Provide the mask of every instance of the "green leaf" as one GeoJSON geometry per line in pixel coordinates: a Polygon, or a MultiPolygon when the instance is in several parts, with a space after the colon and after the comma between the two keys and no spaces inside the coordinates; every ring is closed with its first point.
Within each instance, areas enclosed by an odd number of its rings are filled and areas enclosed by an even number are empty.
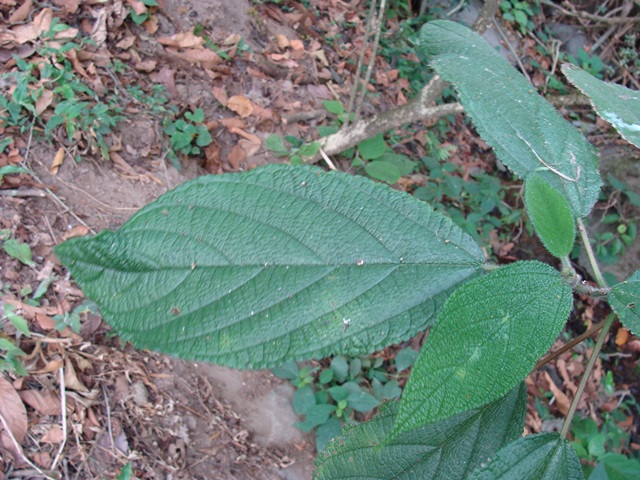
{"type": "Polygon", "coordinates": [[[313,407],[316,403],[315,395],[313,389],[309,386],[304,386],[296,391],[292,400],[293,406],[295,413],[299,415],[303,415],[307,413],[311,407],[313,407]]]}
{"type": "Polygon", "coordinates": [[[344,428],[341,435],[328,445],[325,452],[316,459],[315,480],[366,479],[416,479],[460,480],[503,446],[520,437],[524,423],[526,404],[526,386],[522,383],[507,395],[478,409],[462,413],[452,418],[403,433],[394,440],[387,442],[397,416],[399,402],[388,402],[381,405],[377,416],[365,423],[344,428]]]}
{"type": "Polygon", "coordinates": [[[4,315],[19,332],[28,337],[32,336],[31,335],[28,323],[26,319],[19,315],[15,313],[16,306],[6,303],[4,305],[4,315]]]}
{"type": "Polygon", "coordinates": [[[395,358],[397,372],[401,372],[414,365],[415,362],[418,357],[419,352],[411,348],[406,348],[399,351],[395,358]]]}
{"type": "Polygon", "coordinates": [[[68,267],[88,297],[95,301],[106,321],[123,337],[136,345],[188,358],[211,361],[236,368],[266,368],[282,365],[287,359],[318,358],[335,354],[360,355],[406,339],[428,327],[451,289],[480,271],[484,256],[476,243],[449,220],[415,198],[366,179],[338,172],[326,173],[317,168],[273,164],[244,173],[201,177],[184,184],[139,211],[116,232],[104,231],[95,237],[71,239],[55,248],[59,259],[68,267]]]}
{"type": "Polygon", "coordinates": [[[572,289],[562,282],[560,274],[548,265],[535,261],[513,263],[464,284],[453,293],[447,301],[428,337],[414,366],[403,395],[396,428],[397,432],[403,432],[485,404],[508,392],[530,372],[536,362],[554,342],[567,319],[572,303],[572,289]]]}
{"type": "Polygon", "coordinates": [[[279,135],[272,134],[267,137],[266,141],[266,145],[267,149],[275,153],[276,155],[281,156],[288,155],[288,150],[284,143],[283,139],[279,135]]]}
{"type": "Polygon", "coordinates": [[[608,296],[608,300],[611,306],[625,327],[631,331],[635,335],[640,335],[640,269],[632,274],[629,278],[624,281],[613,286],[608,296]]]}
{"type": "Polygon", "coordinates": [[[612,453],[607,453],[602,457],[598,466],[603,468],[608,480],[634,480],[640,478],[640,461],[625,456],[621,454],[610,452],[612,453]]]}
{"type": "MultiPolygon", "coordinates": [[[[131,463],[127,463],[121,470],[118,474],[116,478],[116,480],[130,480],[133,473],[131,463]]],[[[147,1],[149,0],[144,0],[147,1]]]]}
{"type": "Polygon", "coordinates": [[[332,369],[329,368],[322,371],[319,376],[319,383],[322,385],[329,383],[333,378],[334,373],[332,369]]]}
{"type": "Polygon", "coordinates": [[[326,110],[331,113],[336,115],[340,115],[344,113],[345,113],[344,107],[343,106],[339,101],[335,100],[324,100],[322,103],[326,110]]]}
{"type": "Polygon", "coordinates": [[[348,405],[356,411],[361,412],[369,412],[374,408],[378,406],[379,402],[375,397],[370,394],[362,390],[358,392],[350,394],[347,399],[348,405]]]}
{"type": "Polygon", "coordinates": [[[291,360],[278,367],[271,368],[271,373],[279,378],[288,380],[292,380],[298,377],[298,367],[294,361],[291,360]]]}
{"type": "Polygon", "coordinates": [[[544,433],[519,439],[503,448],[480,468],[473,472],[468,480],[492,480],[500,478],[511,478],[521,480],[580,480],[584,478],[578,457],[568,441],[560,437],[559,433],[544,433]]]}
{"type": "Polygon", "coordinates": [[[334,372],[336,380],[339,382],[343,382],[347,379],[349,371],[349,364],[344,356],[337,356],[332,359],[331,363],[331,367],[334,372]]]}
{"type": "Polygon", "coordinates": [[[375,159],[381,156],[386,152],[387,148],[386,143],[382,134],[378,134],[378,135],[360,142],[357,146],[361,156],[365,160],[370,160],[375,159]]]}
{"type": "Polygon", "coordinates": [[[574,218],[569,204],[565,198],[539,174],[535,173],[527,178],[525,182],[525,202],[527,211],[531,219],[536,232],[549,252],[559,258],[566,257],[572,250],[576,234],[574,218]]]}
{"type": "Polygon", "coordinates": [[[602,183],[598,170],[596,150],[579,131],[561,116],[549,103],[536,93],[534,87],[478,35],[462,25],[440,20],[427,23],[421,30],[420,42],[423,55],[431,57],[431,65],[444,79],[454,84],[466,113],[470,116],[483,139],[494,149],[499,159],[521,178],[525,178],[534,171],[540,171],[544,178],[568,200],[576,217],[586,216],[596,201],[602,183]]]}
{"type": "Polygon", "coordinates": [[[624,139],[640,148],[640,92],[629,89],[621,85],[601,81],[585,71],[571,64],[565,64],[561,67],[565,77],[589,98],[597,114],[610,123],[624,139]]]}
{"type": "Polygon", "coordinates": [[[204,127],[200,128],[202,129],[198,129],[198,134],[196,140],[196,145],[200,147],[205,147],[210,144],[211,144],[212,140],[212,138],[208,130],[204,127]]]}
{"type": "Polygon", "coordinates": [[[336,401],[346,400],[349,397],[350,393],[347,389],[341,386],[336,386],[329,388],[328,391],[332,398],[336,401]]]}
{"type": "Polygon", "coordinates": [[[312,156],[316,154],[319,150],[320,148],[320,143],[318,142],[310,142],[312,143],[307,143],[301,146],[298,152],[300,156],[312,156]]]}
{"type": "Polygon", "coordinates": [[[372,178],[392,184],[396,183],[402,176],[400,171],[394,164],[383,161],[372,161],[365,165],[365,172],[372,178]]]}
{"type": "Polygon", "coordinates": [[[194,123],[199,123],[203,122],[205,117],[204,112],[201,108],[197,108],[193,113],[187,111],[185,114],[185,118],[189,120],[194,123]]]}
{"type": "Polygon", "coordinates": [[[386,162],[395,165],[399,171],[401,176],[409,175],[415,171],[416,162],[412,160],[407,156],[402,154],[398,154],[391,152],[387,151],[380,157],[375,160],[377,160],[386,162]]]}
{"type": "Polygon", "coordinates": [[[318,427],[316,433],[316,448],[318,452],[322,451],[326,446],[329,442],[333,438],[340,434],[341,426],[341,421],[335,417],[331,417],[323,424],[318,427]]]}
{"type": "Polygon", "coordinates": [[[174,149],[179,150],[186,148],[184,147],[189,147],[193,138],[191,134],[182,132],[176,132],[171,138],[171,144],[174,149]]]}
{"type": "Polygon", "coordinates": [[[0,167],[0,181],[1,183],[4,176],[5,175],[20,173],[30,173],[28,172],[30,171],[25,168],[19,166],[13,165],[6,165],[2,167],[0,167]]]}
{"type": "Polygon", "coordinates": [[[31,267],[35,267],[35,263],[32,259],[32,253],[30,248],[28,244],[19,242],[17,239],[9,239],[4,242],[4,249],[7,254],[17,259],[22,263],[26,265],[31,267]]]}

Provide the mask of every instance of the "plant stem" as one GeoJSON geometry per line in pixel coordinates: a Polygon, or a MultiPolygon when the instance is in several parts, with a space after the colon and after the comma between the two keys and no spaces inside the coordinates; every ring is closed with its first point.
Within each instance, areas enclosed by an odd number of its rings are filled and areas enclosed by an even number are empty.
{"type": "Polygon", "coordinates": [[[585,226],[581,218],[577,219],[577,224],[581,239],[588,257],[589,261],[591,267],[595,278],[599,286],[603,288],[607,288],[608,286],[601,273],[598,265],[592,248],[589,239],[585,226]]]}
{"type": "Polygon", "coordinates": [[[534,370],[537,370],[551,361],[559,357],[563,353],[571,349],[575,346],[591,336],[603,327],[604,322],[596,324],[582,334],[577,337],[573,339],[568,343],[551,353],[537,362],[534,367],[534,370]]]}
{"type": "Polygon", "coordinates": [[[582,378],[564,422],[561,432],[560,431],[561,438],[565,438],[568,432],[574,415],[577,409],[578,404],[594,366],[609,330],[616,317],[611,313],[605,321],[594,348],[582,378]]]}

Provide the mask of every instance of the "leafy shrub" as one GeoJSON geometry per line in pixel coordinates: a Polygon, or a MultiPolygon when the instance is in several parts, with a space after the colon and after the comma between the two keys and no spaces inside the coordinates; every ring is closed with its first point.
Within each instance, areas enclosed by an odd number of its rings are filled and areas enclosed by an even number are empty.
{"type": "MultiPolygon", "coordinates": [[[[427,23],[421,33],[423,49],[435,70],[455,87],[468,115],[502,162],[525,181],[525,202],[536,232],[562,265],[562,271],[536,261],[522,261],[504,266],[487,264],[481,249],[469,235],[425,203],[368,179],[304,166],[272,165],[245,173],[205,177],[181,185],[138,212],[116,232],[105,231],[93,238],[70,239],[55,251],[122,338],[142,347],[237,368],[274,368],[292,360],[363,355],[431,328],[400,400],[386,402],[372,421],[345,428],[317,459],[316,478],[514,478],[577,479],[583,476],[578,457],[567,436],[575,408],[571,409],[561,431],[522,437],[527,392],[523,380],[561,332],[573,305],[573,292],[605,296],[626,327],[640,334],[640,271],[610,289],[602,278],[582,222],[597,200],[601,184],[595,149],[504,60],[469,29],[447,21],[427,23]],[[576,224],[599,285],[595,288],[583,283],[567,259],[574,242],[576,224]]],[[[562,70],[592,98],[597,110],[633,143],[640,146],[640,99],[635,92],[602,83],[573,66],[562,70]]],[[[586,371],[587,378],[615,316],[606,319],[586,371]]]]}

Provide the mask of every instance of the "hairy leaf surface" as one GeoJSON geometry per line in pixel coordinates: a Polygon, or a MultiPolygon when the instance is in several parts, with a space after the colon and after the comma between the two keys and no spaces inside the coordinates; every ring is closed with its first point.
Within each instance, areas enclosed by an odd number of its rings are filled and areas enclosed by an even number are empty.
{"type": "Polygon", "coordinates": [[[390,402],[382,405],[377,416],[367,422],[344,429],[341,436],[333,440],[316,460],[315,480],[364,479],[431,480],[460,480],[505,445],[519,438],[523,429],[526,406],[526,386],[522,383],[507,395],[487,405],[442,421],[404,433],[389,443],[385,443],[385,437],[392,432],[398,409],[398,402],[390,402]]]}
{"type": "Polygon", "coordinates": [[[602,182],[598,170],[596,150],[577,129],[568,122],[545,100],[537,94],[534,87],[478,35],[462,25],[447,21],[433,21],[425,25],[421,32],[421,48],[425,56],[430,57],[430,64],[444,79],[454,84],[466,112],[472,119],[480,135],[495,151],[499,159],[519,176],[525,178],[534,171],[540,171],[551,185],[558,189],[569,202],[576,217],[587,216],[595,202],[602,182]]]}
{"type": "Polygon", "coordinates": [[[558,433],[544,433],[519,439],[502,449],[482,467],[477,470],[470,476],[468,480],[490,480],[503,479],[534,480],[583,480],[583,474],[577,454],[570,444],[567,439],[562,439],[558,433]]]}
{"type": "Polygon", "coordinates": [[[404,432],[483,405],[507,393],[530,372],[536,362],[552,345],[567,319],[572,303],[572,289],[563,283],[559,273],[548,265],[535,261],[513,263],[464,284],[450,296],[432,328],[409,378],[402,398],[395,432],[404,432]]]}
{"type": "Polygon", "coordinates": [[[536,232],[549,252],[560,258],[567,256],[571,252],[575,238],[575,223],[570,206],[566,199],[540,175],[536,173],[529,176],[525,183],[525,202],[527,211],[532,221],[536,232]]]}
{"type": "Polygon", "coordinates": [[[290,359],[325,357],[335,353],[360,354],[406,339],[428,326],[451,288],[475,274],[484,260],[482,252],[469,236],[423,202],[370,180],[341,173],[325,173],[318,168],[272,165],[245,173],[202,177],[180,186],[138,212],[116,232],[105,231],[92,238],[72,239],[55,249],[87,295],[96,302],[108,323],[124,338],[138,346],[193,359],[206,360],[238,368],[275,367],[290,359]]]}
{"type": "Polygon", "coordinates": [[[624,326],[636,335],[640,335],[640,271],[637,271],[626,280],[612,287],[611,291],[608,297],[609,303],[619,317],[624,326]]]}
{"type": "Polygon", "coordinates": [[[576,66],[571,64],[564,64],[561,68],[567,78],[590,99],[593,107],[599,115],[613,126],[623,138],[640,148],[640,92],[629,89],[621,85],[602,81],[576,66]]]}

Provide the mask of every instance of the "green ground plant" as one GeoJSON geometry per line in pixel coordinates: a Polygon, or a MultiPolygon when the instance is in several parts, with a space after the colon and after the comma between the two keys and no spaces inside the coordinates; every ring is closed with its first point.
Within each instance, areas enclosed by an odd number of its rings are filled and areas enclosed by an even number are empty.
{"type": "MultiPolygon", "coordinates": [[[[116,232],[104,231],[92,238],[74,238],[56,247],[56,253],[123,340],[132,341],[136,346],[239,368],[275,368],[291,360],[366,355],[385,346],[406,340],[429,327],[429,332],[400,399],[384,402],[373,420],[345,428],[317,457],[315,479],[364,478],[583,479],[579,457],[568,438],[577,404],[616,315],[606,318],[561,431],[522,437],[526,404],[525,378],[561,333],[572,309],[574,292],[605,298],[628,330],[640,334],[640,271],[614,286],[608,286],[595,259],[583,221],[597,201],[601,185],[595,148],[547,102],[533,91],[530,84],[478,35],[455,23],[435,20],[421,30],[421,47],[437,74],[454,85],[467,115],[504,165],[525,182],[525,206],[535,231],[561,269],[531,259],[502,266],[489,263],[473,238],[426,203],[366,178],[306,166],[272,165],[245,173],[202,177],[174,189],[140,211],[116,232]],[[568,260],[578,232],[598,286],[585,284],[568,260]]],[[[635,91],[602,82],[575,66],[563,65],[563,73],[591,99],[598,114],[609,121],[626,140],[640,146],[640,98],[635,91]]]]}
{"type": "Polygon", "coordinates": [[[371,412],[383,401],[399,397],[401,392],[398,382],[399,374],[413,365],[418,353],[409,347],[399,351],[394,362],[397,375],[389,374],[390,366],[381,356],[358,356],[354,357],[336,356],[325,366],[312,366],[291,361],[272,370],[275,375],[289,381],[297,389],[292,402],[296,413],[306,418],[295,425],[304,432],[316,431],[316,449],[321,452],[330,440],[339,434],[342,427],[346,424],[357,424],[361,418],[357,415],[371,412]]]}
{"type": "Polygon", "coordinates": [[[188,111],[184,113],[184,117],[175,119],[165,118],[164,123],[163,131],[169,138],[171,147],[168,156],[172,163],[178,167],[177,154],[180,153],[186,155],[200,155],[201,149],[212,143],[212,138],[204,122],[205,116],[204,112],[201,108],[197,108],[192,112],[188,111]]]}

